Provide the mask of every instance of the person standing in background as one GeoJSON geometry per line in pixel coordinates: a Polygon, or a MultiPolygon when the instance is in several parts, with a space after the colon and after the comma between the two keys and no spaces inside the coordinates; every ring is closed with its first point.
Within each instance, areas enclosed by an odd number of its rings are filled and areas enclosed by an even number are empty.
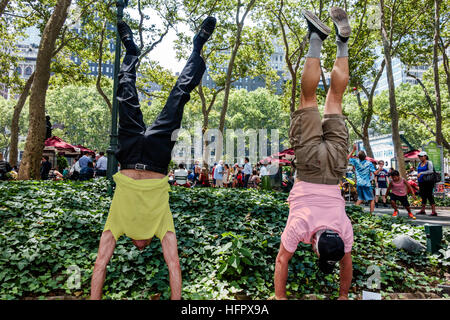
{"type": "Polygon", "coordinates": [[[104,152],[100,152],[100,156],[97,161],[97,167],[96,165],[97,170],[96,172],[96,176],[106,176],[107,164],[107,157],[104,156],[104,152]]]}
{"type": "Polygon", "coordinates": [[[248,182],[252,173],[252,167],[250,163],[249,162],[249,158],[247,157],[245,157],[245,161],[243,173],[244,175],[244,188],[248,188],[248,182]]]}
{"type": "Polygon", "coordinates": [[[434,182],[424,181],[424,175],[433,173],[434,171],[433,163],[429,160],[426,152],[423,151],[418,154],[420,161],[417,171],[419,173],[417,174],[419,187],[419,193],[422,199],[422,205],[421,210],[416,214],[426,214],[425,209],[428,199],[433,210],[432,211],[431,216],[437,216],[435,205],[434,195],[433,197],[434,182]]]}
{"type": "Polygon", "coordinates": [[[378,162],[379,168],[374,172],[375,178],[375,183],[376,187],[375,192],[375,205],[378,209],[378,204],[379,196],[382,196],[382,199],[384,207],[388,207],[388,206],[386,202],[386,197],[388,185],[388,171],[382,167],[384,167],[384,162],[385,161],[381,160],[379,161],[378,162]]]}
{"type": "Polygon", "coordinates": [[[356,144],[354,144],[353,148],[350,154],[348,155],[349,163],[355,167],[357,180],[357,185],[358,199],[356,203],[357,206],[361,204],[364,201],[370,201],[370,213],[373,214],[374,210],[374,202],[373,189],[371,183],[371,175],[375,170],[374,166],[370,161],[366,160],[366,155],[364,151],[359,151],[358,155],[358,159],[351,157],[356,150],[356,144]]]}
{"type": "Polygon", "coordinates": [[[48,180],[49,176],[49,173],[52,167],[52,166],[47,155],[44,155],[42,159],[42,164],[40,173],[42,181],[43,180],[48,180]]]}
{"type": "Polygon", "coordinates": [[[220,160],[218,165],[216,167],[214,173],[215,185],[218,187],[223,187],[223,173],[224,169],[223,164],[223,160],[220,160]]]}

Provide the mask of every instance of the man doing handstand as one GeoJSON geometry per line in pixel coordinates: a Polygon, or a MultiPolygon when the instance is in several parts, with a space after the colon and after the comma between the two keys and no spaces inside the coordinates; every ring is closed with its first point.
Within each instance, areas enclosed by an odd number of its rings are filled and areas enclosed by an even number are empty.
{"type": "Polygon", "coordinates": [[[107,264],[111,258],[118,239],[122,234],[128,236],[139,250],[143,250],[150,242],[155,234],[161,241],[163,254],[169,270],[171,299],[181,299],[181,274],[174,225],[169,205],[169,187],[167,173],[173,147],[176,139],[172,138],[173,133],[180,128],[185,104],[189,101],[191,92],[200,82],[206,68],[200,53],[203,46],[210,37],[216,25],[216,18],[208,17],[203,21],[200,32],[193,39],[194,46],[193,51],[170,94],[165,106],[153,124],[147,128],[144,123],[136,88],[136,66],[141,52],[133,40],[131,28],[124,22],[119,22],[117,26],[120,37],[126,49],[126,54],[120,69],[117,96],[119,104],[119,146],[116,156],[120,164],[120,171],[113,177],[116,184],[116,188],[107,220],[101,237],[91,282],[91,299],[101,299],[107,264]]]}
{"type": "Polygon", "coordinates": [[[290,211],[286,226],[282,234],[280,247],[276,262],[274,279],[276,299],[286,299],[286,284],[288,273],[288,264],[300,242],[312,244],[313,249],[319,257],[319,269],[325,273],[332,273],[335,263],[340,262],[340,286],[339,299],[347,299],[352,277],[352,267],[351,250],[353,242],[353,229],[345,211],[345,203],[338,185],[347,168],[348,132],[342,112],[342,100],[349,78],[347,42],[351,31],[347,16],[342,8],[332,7],[329,12],[336,31],[337,55],[331,75],[331,84],[326,98],[323,122],[321,119],[317,104],[316,91],[321,76],[320,57],[322,41],[326,39],[331,30],[310,11],[303,11],[303,15],[308,23],[310,47],[306,59],[301,80],[301,100],[299,109],[293,113],[289,136],[296,156],[297,180],[288,197],[290,211]]]}

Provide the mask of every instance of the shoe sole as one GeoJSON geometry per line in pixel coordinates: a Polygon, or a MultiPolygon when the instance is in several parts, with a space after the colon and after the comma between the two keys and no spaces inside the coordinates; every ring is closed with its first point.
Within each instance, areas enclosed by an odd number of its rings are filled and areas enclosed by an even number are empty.
{"type": "Polygon", "coordinates": [[[347,14],[342,8],[336,7],[332,7],[329,11],[331,19],[336,26],[338,31],[338,34],[342,37],[347,38],[349,37],[351,33],[351,29],[348,18],[347,14]]]}
{"type": "Polygon", "coordinates": [[[321,21],[319,19],[315,14],[310,11],[306,10],[302,10],[302,15],[310,22],[320,31],[328,36],[331,32],[331,29],[321,21]]]}

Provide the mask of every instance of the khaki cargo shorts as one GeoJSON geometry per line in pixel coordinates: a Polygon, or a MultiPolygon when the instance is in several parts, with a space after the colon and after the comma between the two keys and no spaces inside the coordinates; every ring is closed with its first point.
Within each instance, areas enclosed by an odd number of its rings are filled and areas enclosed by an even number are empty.
{"type": "Polygon", "coordinates": [[[327,114],[322,121],[317,107],[311,107],[297,110],[293,113],[289,135],[291,145],[294,149],[296,158],[295,163],[297,171],[297,177],[299,180],[312,183],[334,185],[339,184],[346,171],[347,166],[348,144],[349,135],[345,121],[346,117],[339,114],[327,114]]]}

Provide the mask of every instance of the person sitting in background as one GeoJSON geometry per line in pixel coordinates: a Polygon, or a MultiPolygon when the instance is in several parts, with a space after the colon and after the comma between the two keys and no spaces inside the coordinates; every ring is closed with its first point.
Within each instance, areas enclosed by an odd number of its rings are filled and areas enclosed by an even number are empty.
{"type": "Polygon", "coordinates": [[[238,167],[237,168],[237,172],[235,178],[233,182],[233,188],[239,188],[244,186],[244,174],[242,172],[242,168],[238,167]]]}
{"type": "Polygon", "coordinates": [[[189,187],[190,187],[190,185],[187,180],[188,178],[188,171],[185,169],[183,164],[179,164],[179,169],[175,170],[174,175],[175,183],[174,185],[189,187]]]}
{"type": "Polygon", "coordinates": [[[399,201],[405,208],[408,212],[409,217],[415,220],[416,218],[411,211],[410,205],[408,201],[408,193],[412,193],[415,200],[416,198],[411,187],[404,178],[401,178],[399,172],[394,169],[391,175],[392,179],[387,189],[387,192],[390,196],[391,205],[394,210],[393,217],[398,217],[398,208],[395,201],[399,201]],[[388,192],[393,191],[390,193],[388,192]]]}
{"type": "Polygon", "coordinates": [[[3,155],[4,154],[0,153],[0,180],[8,180],[7,174],[11,172],[12,170],[12,168],[10,164],[5,159],[4,161],[3,155]]]}
{"type": "Polygon", "coordinates": [[[84,181],[88,180],[93,179],[94,175],[94,169],[93,164],[92,162],[88,162],[86,167],[82,168],[80,172],[80,181],[84,181]]]}
{"type": "Polygon", "coordinates": [[[419,191],[419,187],[417,183],[417,180],[412,177],[408,177],[407,183],[408,181],[408,183],[411,187],[414,195],[418,193],[419,191]]]}
{"type": "Polygon", "coordinates": [[[200,186],[205,187],[210,187],[209,178],[208,172],[206,168],[202,168],[201,174],[200,175],[199,182],[200,186]]]}
{"type": "Polygon", "coordinates": [[[172,185],[175,183],[174,172],[173,170],[170,170],[168,174],[168,182],[171,186],[172,185]]]}
{"type": "Polygon", "coordinates": [[[417,176],[418,174],[414,167],[411,167],[408,173],[408,177],[410,177],[414,179],[417,179],[417,176]]]}
{"type": "Polygon", "coordinates": [[[69,168],[67,167],[65,168],[64,169],[62,175],[63,175],[63,179],[67,179],[69,176],[69,168]]]}
{"type": "Polygon", "coordinates": [[[73,163],[70,169],[69,174],[71,180],[78,180],[80,174],[81,168],[79,164],[79,158],[77,158],[73,160],[73,163]]]}
{"type": "Polygon", "coordinates": [[[250,183],[251,182],[249,186],[255,188],[257,188],[261,181],[260,177],[258,176],[258,172],[255,170],[253,170],[252,175],[250,179],[250,183]]]}
{"type": "Polygon", "coordinates": [[[63,174],[56,169],[51,169],[48,176],[49,178],[49,180],[58,181],[63,180],[64,178],[63,174]]]}
{"type": "Polygon", "coordinates": [[[193,185],[195,176],[194,173],[190,170],[188,170],[188,178],[187,176],[188,181],[190,181],[193,185]]]}

